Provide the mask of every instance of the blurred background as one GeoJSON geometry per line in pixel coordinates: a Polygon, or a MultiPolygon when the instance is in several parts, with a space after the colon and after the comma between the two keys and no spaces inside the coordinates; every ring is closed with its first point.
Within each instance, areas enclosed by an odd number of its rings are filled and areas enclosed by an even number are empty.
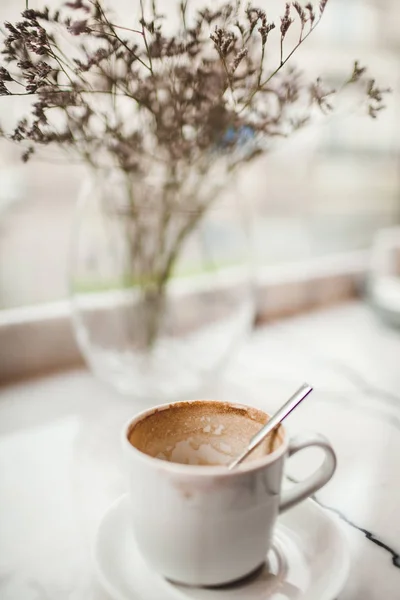
{"type": "MultiPolygon", "coordinates": [[[[262,265],[277,265],[302,261],[312,258],[369,249],[377,231],[384,227],[397,224],[400,219],[400,37],[398,29],[400,6],[395,0],[330,0],[321,24],[296,54],[294,62],[312,77],[321,75],[328,85],[337,86],[350,75],[354,58],[365,64],[380,86],[391,86],[393,93],[387,100],[388,107],[374,121],[353,106],[319,122],[278,145],[275,151],[252,166],[238,188],[238,193],[253,206],[257,215],[256,236],[257,262],[262,265]]],[[[70,236],[75,204],[84,171],[80,165],[59,164],[57,158],[22,164],[19,149],[4,141],[0,146],[0,309],[6,309],[59,300],[68,297],[67,276],[70,236]]],[[[25,4],[25,0],[0,0],[0,21],[17,19],[25,4]]],[[[2,97],[0,101],[0,119],[7,126],[15,120],[21,105],[12,98],[2,97]]],[[[131,2],[120,0],[112,4],[123,15],[131,11],[131,2]]],[[[268,9],[281,13],[284,1],[268,2],[268,9]]],[[[162,1],[162,10],[169,11],[177,4],[174,0],[162,1]]],[[[42,2],[31,0],[31,8],[42,6],[42,2]]]]}

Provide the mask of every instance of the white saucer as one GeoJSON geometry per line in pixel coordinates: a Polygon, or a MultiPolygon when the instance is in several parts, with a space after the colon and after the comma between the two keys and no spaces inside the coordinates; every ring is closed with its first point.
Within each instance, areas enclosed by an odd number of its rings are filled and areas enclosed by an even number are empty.
{"type": "Polygon", "coordinates": [[[280,517],[275,532],[273,547],[269,554],[265,567],[254,576],[232,586],[216,589],[194,588],[170,583],[151,569],[139,553],[130,524],[128,495],[124,495],[115,502],[106,513],[99,527],[94,548],[94,557],[99,579],[106,591],[116,600],[286,600],[334,600],[343,587],[347,577],[349,565],[349,554],[346,542],[338,522],[311,500],[305,502],[280,517]]]}

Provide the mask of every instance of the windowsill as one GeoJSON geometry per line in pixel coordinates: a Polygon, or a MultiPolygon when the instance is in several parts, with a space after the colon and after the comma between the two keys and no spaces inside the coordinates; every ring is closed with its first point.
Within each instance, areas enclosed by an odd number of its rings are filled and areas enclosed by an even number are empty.
{"type": "MultiPolygon", "coordinates": [[[[262,325],[273,320],[319,309],[346,301],[359,296],[369,265],[369,253],[365,251],[354,252],[325,257],[292,264],[261,268],[257,273],[257,302],[256,325],[262,325]]],[[[0,311],[0,381],[13,380],[83,363],[72,329],[70,303],[66,300],[50,304],[0,311]]]]}

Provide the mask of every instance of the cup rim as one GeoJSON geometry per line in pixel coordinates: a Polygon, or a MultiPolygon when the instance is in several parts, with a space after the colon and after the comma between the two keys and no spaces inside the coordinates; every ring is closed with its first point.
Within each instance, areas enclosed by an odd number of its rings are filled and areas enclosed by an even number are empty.
{"type": "MultiPolygon", "coordinates": [[[[128,421],[124,426],[122,432],[122,446],[131,454],[149,465],[172,473],[196,477],[208,477],[212,476],[225,477],[231,477],[240,474],[248,473],[260,470],[268,466],[276,461],[286,453],[288,448],[288,436],[286,430],[281,423],[280,427],[283,434],[282,442],[276,450],[262,457],[240,464],[234,470],[228,470],[227,465],[211,465],[207,466],[191,465],[171,462],[150,456],[138,449],[129,442],[128,435],[132,427],[142,420],[156,412],[168,409],[173,406],[176,402],[169,402],[146,409],[140,412],[128,421]]],[[[214,402],[220,404],[226,404],[234,408],[244,409],[255,408],[250,405],[219,400],[211,399],[193,399],[193,400],[182,401],[189,404],[204,402],[214,402]]],[[[261,411],[270,417],[269,413],[263,410],[261,411]]]]}

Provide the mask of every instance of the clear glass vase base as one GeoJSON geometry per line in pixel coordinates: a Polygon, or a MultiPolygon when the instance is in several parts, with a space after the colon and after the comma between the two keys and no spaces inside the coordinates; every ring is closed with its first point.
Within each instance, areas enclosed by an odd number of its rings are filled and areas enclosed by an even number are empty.
{"type": "Polygon", "coordinates": [[[115,348],[97,347],[92,343],[85,343],[84,336],[80,336],[81,345],[87,360],[98,377],[107,382],[122,393],[151,401],[171,401],[186,398],[201,390],[211,377],[215,377],[222,368],[227,358],[243,339],[251,324],[253,313],[253,306],[241,306],[240,315],[237,311],[227,318],[211,324],[204,328],[184,337],[161,337],[152,351],[142,352],[133,349],[117,350],[115,348]]]}

